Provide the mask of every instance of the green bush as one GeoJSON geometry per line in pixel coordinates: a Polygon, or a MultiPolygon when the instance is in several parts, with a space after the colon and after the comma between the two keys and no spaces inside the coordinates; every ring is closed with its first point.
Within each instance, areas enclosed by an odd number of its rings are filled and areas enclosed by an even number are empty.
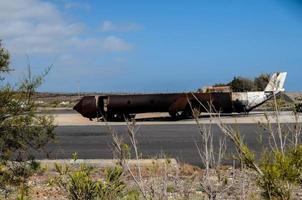
{"type": "Polygon", "coordinates": [[[113,168],[109,168],[105,170],[105,180],[103,181],[99,181],[98,184],[98,198],[101,199],[107,200],[108,199],[115,199],[119,197],[121,197],[126,186],[124,182],[121,180],[123,172],[122,168],[118,166],[117,166],[113,168]]]}
{"type": "Polygon", "coordinates": [[[213,86],[229,86],[231,87],[233,92],[237,92],[256,91],[263,91],[269,82],[270,76],[269,74],[260,74],[260,75],[253,79],[246,78],[242,77],[235,76],[232,81],[231,81],[228,83],[218,83],[213,86]]]}
{"type": "MultiPolygon", "coordinates": [[[[18,191],[25,191],[28,178],[32,175],[33,171],[39,168],[38,164],[32,161],[34,159],[33,154],[36,151],[41,151],[48,143],[52,142],[55,138],[53,120],[52,116],[37,115],[37,106],[33,99],[36,89],[41,85],[50,68],[49,68],[40,76],[34,76],[31,74],[30,67],[28,67],[28,76],[23,79],[20,83],[14,86],[4,81],[8,73],[13,70],[9,67],[10,59],[9,54],[2,45],[0,39],[0,197],[8,198],[8,194],[18,191]]],[[[25,198],[26,192],[21,192],[20,196],[21,200],[25,198]]]]}
{"type": "MultiPolygon", "coordinates": [[[[36,173],[40,173],[44,171],[43,170],[38,162],[37,162],[33,160],[32,161],[26,162],[15,162],[7,164],[0,164],[0,190],[2,190],[2,196],[5,198],[9,198],[10,193],[15,192],[18,194],[17,197],[19,199],[26,199],[28,198],[28,194],[29,188],[26,181],[29,177],[36,173]]],[[[1,200],[1,195],[0,198],[1,200]]]]}
{"type": "Polygon", "coordinates": [[[97,197],[97,193],[98,183],[92,180],[90,176],[89,177],[89,172],[85,170],[81,170],[72,173],[69,175],[70,181],[68,185],[68,188],[69,198],[73,200],[89,200],[94,199],[97,197]]]}
{"type": "Polygon", "coordinates": [[[109,168],[105,170],[105,176],[104,180],[94,180],[91,175],[92,168],[85,165],[81,165],[79,169],[72,171],[68,165],[56,165],[56,169],[59,174],[59,176],[51,180],[51,184],[55,183],[59,186],[67,191],[69,199],[74,200],[90,200],[94,199],[103,200],[112,200],[120,198],[123,196],[128,196],[135,197],[135,193],[130,193],[128,194],[125,190],[126,186],[122,179],[123,171],[121,167],[117,166],[113,168],[109,168]]]}
{"type": "Polygon", "coordinates": [[[273,196],[276,199],[288,200],[292,198],[291,196],[293,187],[298,185],[301,183],[302,167],[302,145],[299,146],[291,148],[284,153],[279,151],[275,151],[271,153],[267,153],[267,152],[263,155],[259,166],[263,174],[258,180],[258,184],[263,190],[263,197],[270,200],[273,196]]]}
{"type": "Polygon", "coordinates": [[[139,200],[140,192],[138,189],[131,189],[125,192],[127,193],[125,194],[124,195],[121,199],[124,200],[139,200]]]}
{"type": "Polygon", "coordinates": [[[223,132],[232,142],[238,153],[238,158],[242,164],[254,172],[256,177],[258,186],[262,189],[262,196],[264,199],[277,200],[290,200],[294,198],[293,191],[301,185],[302,181],[302,145],[290,140],[286,134],[289,134],[280,128],[280,132],[276,133],[273,132],[269,134],[281,134],[275,137],[270,135],[274,139],[275,143],[280,138],[284,139],[281,147],[277,146],[270,146],[270,151],[264,151],[264,152],[260,160],[256,159],[255,155],[242,139],[240,133],[231,127],[221,123],[217,124],[223,132]]]}

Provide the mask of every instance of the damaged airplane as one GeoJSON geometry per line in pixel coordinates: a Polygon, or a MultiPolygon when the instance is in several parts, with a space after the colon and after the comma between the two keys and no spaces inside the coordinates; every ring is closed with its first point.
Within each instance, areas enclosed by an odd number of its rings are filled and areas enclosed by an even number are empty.
{"type": "Polygon", "coordinates": [[[285,71],[280,73],[275,73],[272,75],[268,84],[264,91],[248,92],[200,92],[177,93],[147,94],[108,95],[90,96],[84,96],[73,108],[83,116],[90,119],[97,118],[109,121],[121,120],[132,117],[137,113],[158,112],[167,112],[172,116],[170,117],[181,118],[187,116],[192,116],[193,113],[210,112],[231,113],[235,112],[240,113],[247,113],[259,106],[280,93],[284,91],[284,84],[287,74],[285,71]]]}

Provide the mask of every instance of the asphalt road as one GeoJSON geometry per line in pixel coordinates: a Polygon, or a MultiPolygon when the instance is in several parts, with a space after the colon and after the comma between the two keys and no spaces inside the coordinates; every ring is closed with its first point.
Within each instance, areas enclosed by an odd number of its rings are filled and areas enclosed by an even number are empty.
{"type": "MultiPolygon", "coordinates": [[[[201,146],[200,139],[199,130],[196,125],[188,124],[166,124],[164,125],[141,125],[137,134],[137,137],[139,152],[146,158],[162,157],[164,155],[178,159],[180,161],[192,164],[199,165],[202,163],[197,150],[196,143],[201,146]]],[[[109,159],[113,158],[112,139],[107,126],[60,126],[55,129],[58,136],[57,144],[53,144],[48,147],[48,150],[51,151],[50,156],[51,159],[66,159],[71,158],[72,153],[77,152],[80,159],[109,159]]],[[[248,145],[258,153],[261,149],[261,148],[268,147],[267,134],[256,124],[240,124],[233,126],[234,128],[240,130],[240,131],[248,145]]],[[[125,142],[130,144],[126,126],[120,125],[116,125],[111,127],[113,127],[121,138],[123,138],[125,142]]],[[[222,133],[216,125],[213,126],[214,140],[214,146],[217,147],[219,139],[222,135],[222,133]]],[[[225,157],[227,162],[231,162],[230,156],[234,150],[232,143],[227,140],[227,145],[228,155],[225,157]]],[[[46,158],[46,154],[37,154],[37,158],[42,159],[46,158]]]]}

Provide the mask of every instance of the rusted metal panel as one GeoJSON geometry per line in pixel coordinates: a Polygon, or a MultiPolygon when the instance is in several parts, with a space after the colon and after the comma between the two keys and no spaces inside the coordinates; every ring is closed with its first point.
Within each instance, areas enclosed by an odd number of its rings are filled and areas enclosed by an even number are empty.
{"type": "Polygon", "coordinates": [[[174,114],[179,113],[177,112],[185,110],[188,103],[187,96],[186,94],[179,94],[176,100],[175,100],[171,103],[169,107],[168,112],[173,115],[174,114]]]}
{"type": "Polygon", "coordinates": [[[75,105],[73,109],[80,113],[83,116],[90,119],[99,117],[98,116],[98,109],[97,105],[96,96],[85,96],[75,105]]]}
{"type": "Polygon", "coordinates": [[[186,111],[190,111],[188,100],[192,104],[190,105],[202,112],[209,112],[207,111],[216,112],[232,112],[232,108],[231,93],[172,93],[170,94],[150,94],[128,95],[124,95],[92,96],[87,96],[82,99],[74,108],[76,110],[84,116],[84,117],[93,118],[99,117],[103,115],[115,115],[132,114],[150,112],[168,112],[172,115],[181,112],[186,111]]]}
{"type": "MultiPolygon", "coordinates": [[[[218,92],[220,93],[194,93],[194,96],[200,101],[196,103],[201,103],[205,108],[201,111],[205,112],[209,112],[207,111],[214,112],[222,112],[227,113],[232,112],[232,106],[231,93],[227,92],[226,93],[222,93],[218,92]]],[[[195,98],[190,98],[191,101],[194,101],[195,98]]]]}
{"type": "Polygon", "coordinates": [[[108,106],[107,105],[108,109],[109,112],[118,113],[134,113],[155,112],[164,112],[168,111],[168,109],[173,102],[176,101],[180,94],[143,94],[141,95],[113,95],[108,97],[109,101],[108,106]]]}

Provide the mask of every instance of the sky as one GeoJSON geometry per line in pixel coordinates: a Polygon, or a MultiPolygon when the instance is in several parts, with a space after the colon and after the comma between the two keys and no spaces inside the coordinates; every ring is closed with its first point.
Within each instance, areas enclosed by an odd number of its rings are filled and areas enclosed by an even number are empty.
{"type": "Polygon", "coordinates": [[[285,87],[289,91],[302,91],[301,77],[302,67],[302,0],[191,0],[187,1],[175,0],[155,0],[151,1],[133,0],[112,0],[108,1],[96,0],[72,0],[0,0],[0,38],[11,55],[11,66],[14,70],[9,76],[7,81],[16,82],[25,76],[28,63],[34,74],[41,74],[47,67],[52,65],[51,69],[39,91],[58,92],[130,92],[174,92],[191,91],[201,87],[218,83],[229,82],[235,76],[240,76],[252,78],[262,73],[272,73],[278,71],[288,71],[288,76],[285,87]]]}

